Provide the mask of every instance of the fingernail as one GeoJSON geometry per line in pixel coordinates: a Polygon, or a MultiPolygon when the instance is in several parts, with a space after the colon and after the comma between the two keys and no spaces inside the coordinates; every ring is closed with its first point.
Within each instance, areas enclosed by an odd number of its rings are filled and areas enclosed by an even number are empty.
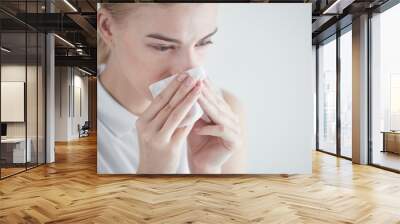
{"type": "Polygon", "coordinates": [[[192,86],[193,82],[194,82],[193,77],[192,79],[189,75],[189,78],[188,76],[184,84],[187,86],[190,86],[188,87],[192,86]]]}
{"type": "Polygon", "coordinates": [[[185,78],[187,75],[185,74],[180,74],[179,76],[178,74],[177,80],[180,82],[182,82],[185,78]]]}

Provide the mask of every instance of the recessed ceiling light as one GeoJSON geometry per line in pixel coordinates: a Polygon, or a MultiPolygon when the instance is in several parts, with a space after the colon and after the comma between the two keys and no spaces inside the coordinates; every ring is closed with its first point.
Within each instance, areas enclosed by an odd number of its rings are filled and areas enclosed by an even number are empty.
{"type": "Polygon", "coordinates": [[[12,51],[4,47],[1,47],[1,49],[0,47],[1,51],[3,51],[7,53],[10,53],[12,51]]]}
{"type": "Polygon", "coordinates": [[[89,72],[78,67],[78,71],[79,70],[84,73],[89,75],[93,75],[93,74],[89,72]]]}
{"type": "Polygon", "coordinates": [[[64,1],[73,11],[78,12],[78,11],[68,0],[64,0],[64,1]]]}
{"type": "Polygon", "coordinates": [[[324,10],[322,14],[342,14],[344,9],[354,2],[356,0],[335,0],[328,8],[324,10]]]}
{"type": "Polygon", "coordinates": [[[74,45],[70,42],[60,36],[56,34],[53,35],[68,45],[74,48],[75,48],[75,45],[74,45]]]}

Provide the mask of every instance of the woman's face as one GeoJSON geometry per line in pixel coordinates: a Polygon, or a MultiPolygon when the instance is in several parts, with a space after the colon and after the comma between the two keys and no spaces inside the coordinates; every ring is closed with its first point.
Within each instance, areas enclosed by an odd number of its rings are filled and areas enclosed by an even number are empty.
{"type": "Polygon", "coordinates": [[[110,29],[113,32],[110,58],[120,71],[114,74],[116,79],[120,75],[126,76],[133,88],[146,98],[151,99],[151,95],[148,86],[153,83],[172,75],[203,64],[207,50],[212,43],[211,39],[213,35],[217,30],[216,22],[217,8],[216,4],[173,4],[168,6],[159,4],[147,4],[138,8],[127,15],[123,22],[114,24],[110,29]]]}

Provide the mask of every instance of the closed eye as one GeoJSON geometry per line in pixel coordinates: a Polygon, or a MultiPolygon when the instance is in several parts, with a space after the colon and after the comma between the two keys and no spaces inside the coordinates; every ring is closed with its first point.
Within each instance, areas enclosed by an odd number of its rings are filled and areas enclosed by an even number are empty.
{"type": "Polygon", "coordinates": [[[207,41],[205,41],[200,43],[196,45],[196,47],[198,46],[202,47],[200,46],[204,46],[209,45],[214,43],[210,40],[207,41]]]}
{"type": "Polygon", "coordinates": [[[173,50],[177,47],[174,46],[166,45],[148,45],[152,48],[158,51],[165,52],[169,50],[173,50]]]}

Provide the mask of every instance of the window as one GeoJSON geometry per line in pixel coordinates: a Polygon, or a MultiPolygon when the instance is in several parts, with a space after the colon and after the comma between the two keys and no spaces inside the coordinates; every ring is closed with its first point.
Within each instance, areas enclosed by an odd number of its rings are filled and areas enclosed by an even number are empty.
{"type": "Polygon", "coordinates": [[[400,65],[399,61],[400,55],[400,30],[398,29],[400,22],[400,6],[399,4],[379,14],[374,14],[371,20],[371,38],[372,42],[371,57],[372,61],[371,82],[371,119],[372,151],[370,155],[373,164],[396,170],[400,170],[400,65]]]}
{"type": "Polygon", "coordinates": [[[340,37],[340,123],[340,144],[341,142],[340,152],[341,156],[352,158],[352,38],[351,25],[348,31],[343,33],[340,37]]]}
{"type": "Polygon", "coordinates": [[[318,117],[318,146],[320,150],[332,153],[336,153],[336,83],[336,40],[334,39],[318,47],[318,117]]]}

